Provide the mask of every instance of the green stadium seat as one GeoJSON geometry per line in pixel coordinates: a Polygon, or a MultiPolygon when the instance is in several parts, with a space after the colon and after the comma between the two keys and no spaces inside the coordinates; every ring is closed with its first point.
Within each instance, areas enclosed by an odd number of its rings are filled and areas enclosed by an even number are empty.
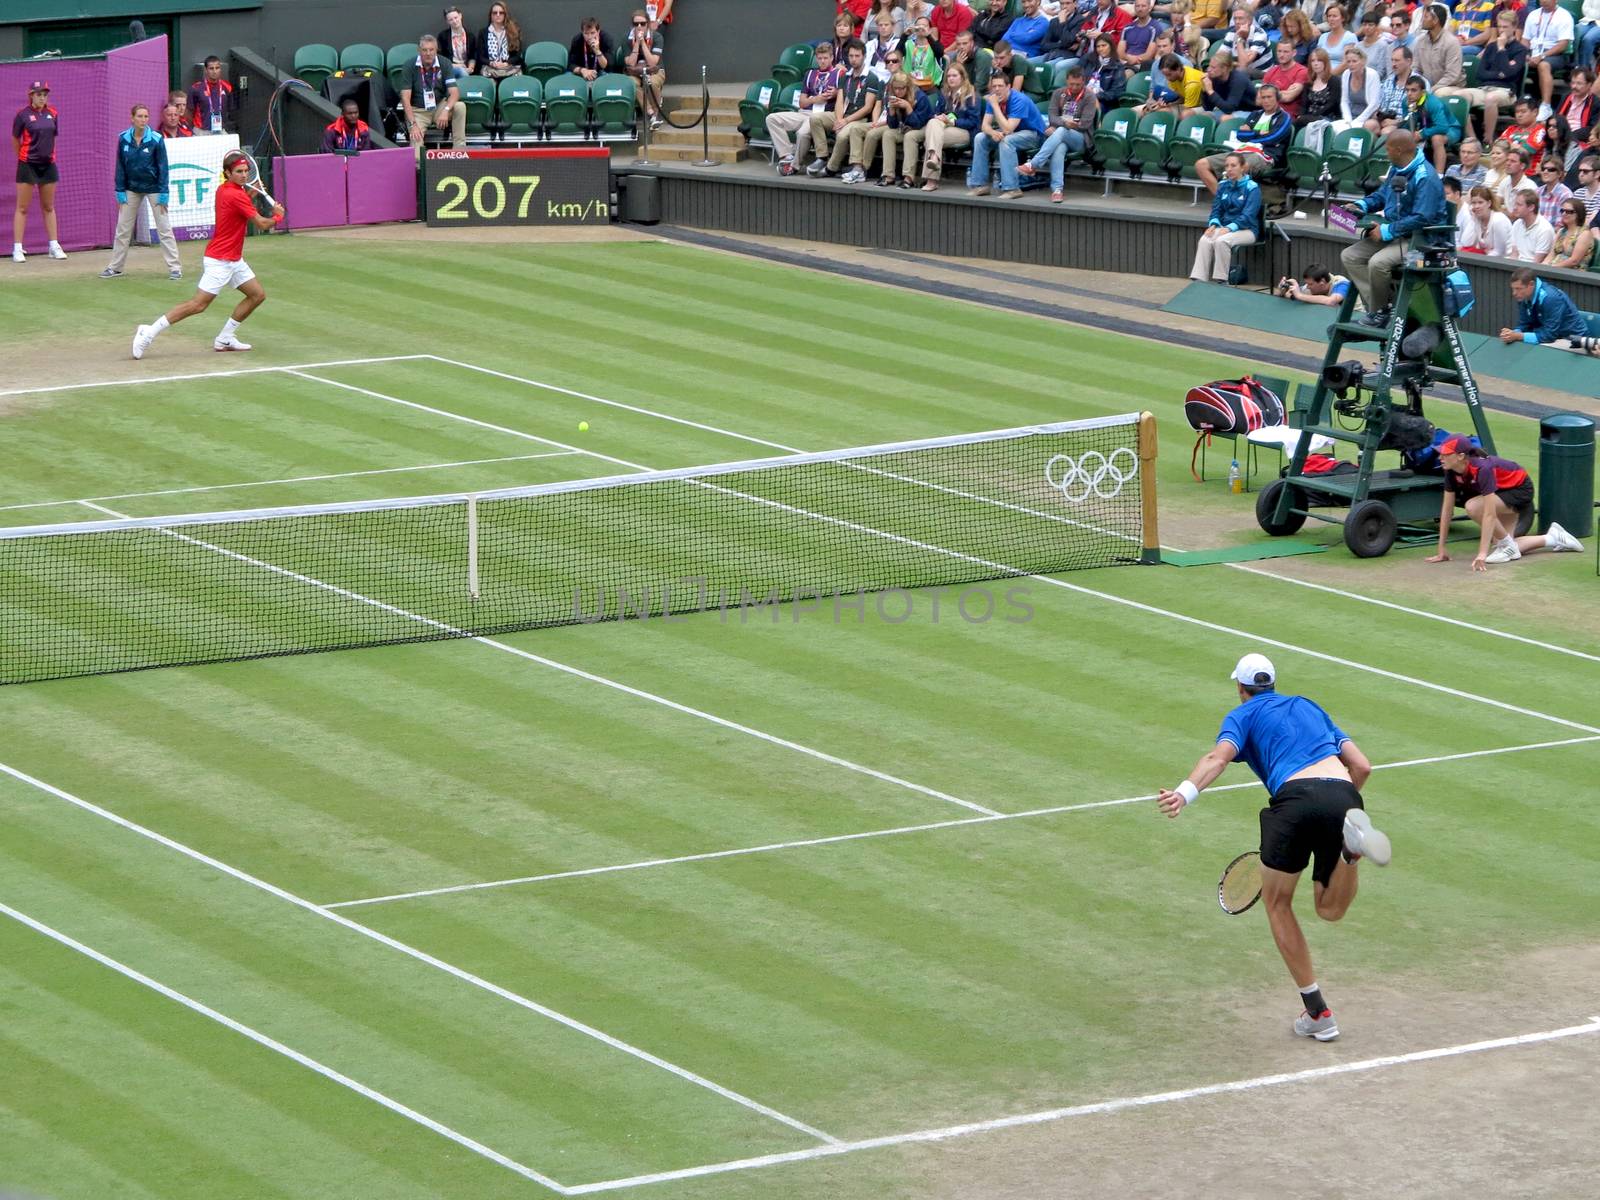
{"type": "Polygon", "coordinates": [[[590,99],[592,118],[592,131],[597,138],[632,139],[637,135],[637,105],[634,79],[624,74],[610,73],[599,76],[590,86],[590,99]]]}
{"type": "Polygon", "coordinates": [[[770,69],[770,77],[785,85],[802,81],[806,73],[815,65],[814,49],[811,43],[799,43],[787,47],[781,54],[778,62],[770,69]]]}
{"type": "Polygon", "coordinates": [[[1224,153],[1229,149],[1228,142],[1246,123],[1246,117],[1235,115],[1226,117],[1218,122],[1206,146],[1206,155],[1224,153]]]}
{"type": "Polygon", "coordinates": [[[1205,149],[1214,132],[1216,122],[1212,115],[1202,113],[1183,118],[1173,131],[1167,147],[1167,162],[1169,170],[1175,169],[1190,178],[1194,178],[1194,165],[1205,153],[1205,149]]]}
{"type": "Polygon", "coordinates": [[[748,139],[766,141],[765,118],[773,110],[783,90],[783,85],[774,79],[769,78],[751,83],[739,105],[740,117],[740,130],[748,139]]]}
{"type": "Polygon", "coordinates": [[[1129,140],[1136,128],[1136,118],[1130,109],[1116,108],[1104,112],[1095,132],[1095,155],[1104,162],[1122,164],[1128,156],[1129,140]]]}
{"type": "Polygon", "coordinates": [[[525,50],[523,73],[539,80],[548,89],[548,85],[553,79],[566,73],[568,62],[568,48],[561,43],[553,41],[542,41],[534,43],[525,50]]]}
{"type": "Polygon", "coordinates": [[[1583,20],[1583,7],[1582,0],[1559,0],[1559,7],[1566,10],[1572,16],[1575,25],[1583,20]]]}
{"type": "Polygon", "coordinates": [[[1056,63],[1040,61],[1030,63],[1027,71],[1024,90],[1026,94],[1042,107],[1047,105],[1054,89],[1053,80],[1056,63]]]}
{"type": "Polygon", "coordinates": [[[546,136],[551,139],[578,140],[585,138],[590,121],[590,84],[577,74],[563,74],[549,81],[545,86],[546,136]]]}
{"type": "Polygon", "coordinates": [[[1067,77],[1071,64],[1067,59],[1056,60],[1052,65],[1051,87],[1053,92],[1065,86],[1067,77]]]}
{"type": "Polygon", "coordinates": [[[469,138],[483,138],[492,136],[498,129],[495,118],[496,104],[496,85],[493,79],[477,76],[467,76],[457,80],[462,101],[466,108],[466,133],[469,138]]]}
{"type": "Polygon", "coordinates": [[[1286,156],[1288,171],[1296,181],[1310,181],[1319,179],[1324,158],[1321,153],[1310,148],[1306,143],[1306,131],[1303,127],[1296,134],[1286,156]]]}
{"type": "Polygon", "coordinates": [[[360,71],[369,71],[380,76],[385,73],[385,54],[381,47],[373,44],[360,43],[348,46],[341,52],[339,62],[340,70],[345,72],[360,71]]]}
{"type": "Polygon", "coordinates": [[[540,81],[531,76],[517,75],[500,80],[497,98],[503,137],[529,139],[536,138],[541,134],[543,90],[540,81]]]}
{"type": "Polygon", "coordinates": [[[1600,314],[1583,313],[1587,323],[1587,331],[1589,336],[1596,337],[1600,337],[1600,314]]]}
{"type": "Polygon", "coordinates": [[[771,106],[771,112],[792,112],[797,110],[797,99],[804,85],[800,83],[785,85],[771,106]]]}
{"type": "Polygon", "coordinates": [[[1145,103],[1149,98],[1151,87],[1151,77],[1149,72],[1145,71],[1134,75],[1128,81],[1125,91],[1118,101],[1119,105],[1125,107],[1136,107],[1145,103]]]}
{"type": "Polygon", "coordinates": [[[1464,131],[1469,128],[1470,101],[1465,96],[1451,96],[1443,98],[1445,106],[1459,124],[1464,131]]]}
{"type": "Polygon", "coordinates": [[[409,77],[409,70],[417,58],[418,49],[414,41],[391,46],[385,57],[385,73],[391,86],[397,93],[404,88],[409,77]]]}
{"type": "Polygon", "coordinates": [[[305,82],[314,90],[319,90],[322,84],[338,70],[338,55],[333,46],[324,44],[313,44],[299,47],[295,52],[293,62],[294,75],[305,82]]]}
{"type": "Polygon", "coordinates": [[[1372,149],[1374,141],[1373,135],[1363,128],[1338,131],[1325,144],[1325,158],[1338,190],[1357,190],[1364,163],[1372,149]]]}
{"type": "Polygon", "coordinates": [[[1166,161],[1169,143],[1178,120],[1174,112],[1163,110],[1157,110],[1146,114],[1139,122],[1136,130],[1128,139],[1130,162],[1138,164],[1140,168],[1160,169],[1166,161]]]}

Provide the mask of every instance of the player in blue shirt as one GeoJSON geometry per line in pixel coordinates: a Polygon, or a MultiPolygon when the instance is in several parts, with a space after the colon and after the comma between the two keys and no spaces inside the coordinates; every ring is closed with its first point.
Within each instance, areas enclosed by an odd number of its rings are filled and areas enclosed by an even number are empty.
{"type": "Polygon", "coordinates": [[[1305,1011],[1294,1020],[1294,1033],[1324,1041],[1336,1039],[1340,1032],[1316,982],[1309,948],[1291,906],[1299,875],[1312,863],[1316,914],[1330,922],[1342,919],[1357,891],[1357,861],[1364,856],[1381,866],[1390,862],[1390,839],[1373,827],[1359,792],[1372,767],[1355,743],[1311,699],[1277,694],[1275,668],[1265,656],[1255,652],[1241,657],[1232,675],[1242,702],[1224,718],[1215,747],[1200,759],[1183,783],[1159,793],[1159,808],[1169,817],[1176,817],[1235,760],[1242,761],[1262,779],[1270,795],[1269,806],[1260,812],[1262,894],[1275,942],[1299,990],[1305,1011]]]}

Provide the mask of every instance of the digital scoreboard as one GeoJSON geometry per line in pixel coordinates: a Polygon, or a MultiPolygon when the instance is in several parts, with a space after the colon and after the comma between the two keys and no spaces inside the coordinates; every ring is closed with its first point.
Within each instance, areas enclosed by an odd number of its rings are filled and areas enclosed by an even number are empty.
{"type": "Polygon", "coordinates": [[[424,154],[425,223],[431,227],[609,224],[611,217],[609,168],[610,154],[605,146],[576,146],[551,148],[430,150],[424,154]]]}

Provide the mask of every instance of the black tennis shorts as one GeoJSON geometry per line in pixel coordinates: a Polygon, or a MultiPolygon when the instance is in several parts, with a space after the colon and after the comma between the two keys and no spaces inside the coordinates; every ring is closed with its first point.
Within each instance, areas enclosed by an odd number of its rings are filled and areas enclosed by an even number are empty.
{"type": "MultiPolygon", "coordinates": [[[[1533,485],[1531,480],[1526,480],[1511,488],[1501,489],[1496,493],[1505,505],[1513,511],[1520,511],[1529,507],[1533,501],[1533,485]]],[[[1456,507],[1463,507],[1471,494],[1456,493],[1456,507]]]]}
{"type": "Polygon", "coordinates": [[[1260,813],[1261,859],[1263,866],[1289,873],[1300,873],[1314,860],[1313,879],[1326,887],[1337,864],[1343,845],[1343,820],[1348,809],[1364,807],[1360,793],[1350,781],[1331,778],[1294,779],[1284,784],[1260,813]]]}
{"type": "Polygon", "coordinates": [[[21,184],[36,185],[50,184],[59,182],[59,173],[56,163],[37,164],[26,161],[18,161],[15,183],[21,184]]]}

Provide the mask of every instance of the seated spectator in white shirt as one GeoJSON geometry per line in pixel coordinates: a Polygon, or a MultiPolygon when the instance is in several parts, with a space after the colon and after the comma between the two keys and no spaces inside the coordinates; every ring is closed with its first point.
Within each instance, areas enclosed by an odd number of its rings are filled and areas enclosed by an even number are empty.
{"type": "Polygon", "coordinates": [[[1376,115],[1381,97],[1381,83],[1377,71],[1366,65],[1364,54],[1359,47],[1353,45],[1345,47],[1341,80],[1341,121],[1335,123],[1339,129],[1347,129],[1365,125],[1376,115]]]}
{"type": "Polygon", "coordinates": [[[1253,77],[1259,77],[1271,63],[1267,34],[1255,25],[1249,8],[1241,5],[1232,9],[1230,30],[1222,40],[1222,44],[1233,54],[1237,67],[1253,77]]]}
{"type": "Polygon", "coordinates": [[[1539,0],[1539,7],[1529,10],[1523,28],[1523,40],[1528,46],[1528,68],[1537,73],[1541,104],[1537,117],[1542,120],[1550,114],[1554,82],[1556,74],[1565,74],[1571,64],[1575,27],[1572,15],[1557,4],[1557,0],[1539,0]]]}
{"type": "Polygon", "coordinates": [[[1539,214],[1537,191],[1518,190],[1513,194],[1511,215],[1512,219],[1509,257],[1532,263],[1541,262],[1550,251],[1555,236],[1553,226],[1539,214]]]}
{"type": "Polygon", "coordinates": [[[1583,203],[1587,214],[1586,222],[1592,225],[1600,214],[1600,158],[1591,155],[1581,158],[1576,169],[1579,185],[1573,192],[1574,197],[1583,203]]]}
{"type": "Polygon", "coordinates": [[[894,31],[894,19],[888,12],[880,12],[868,32],[874,35],[866,44],[866,60],[868,68],[880,81],[887,82],[894,69],[887,65],[888,56],[899,49],[902,40],[894,31]]]}
{"type": "Polygon", "coordinates": [[[1526,173],[1527,153],[1514,145],[1507,144],[1504,154],[1505,162],[1505,177],[1499,186],[1503,206],[1510,212],[1514,211],[1511,198],[1519,191],[1525,191],[1532,196],[1536,206],[1538,201],[1536,181],[1526,173]]]}
{"type": "Polygon", "coordinates": [[[1511,221],[1504,211],[1498,193],[1490,187],[1478,184],[1467,193],[1467,202],[1458,211],[1458,249],[1463,252],[1504,258],[1509,252],[1511,234],[1511,221]]]}

